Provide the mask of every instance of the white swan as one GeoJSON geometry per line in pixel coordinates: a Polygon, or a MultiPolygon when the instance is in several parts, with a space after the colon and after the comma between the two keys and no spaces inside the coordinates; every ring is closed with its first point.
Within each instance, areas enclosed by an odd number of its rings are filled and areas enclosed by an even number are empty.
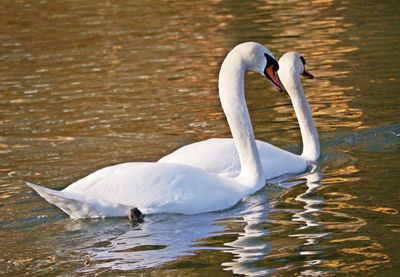
{"type": "Polygon", "coordinates": [[[57,206],[73,218],[87,218],[121,216],[127,216],[129,208],[136,207],[146,214],[167,212],[174,213],[193,214],[226,209],[236,204],[241,198],[258,190],[265,185],[265,179],[257,149],[244,95],[244,74],[247,69],[258,72],[270,79],[277,88],[281,89],[279,81],[275,75],[278,64],[268,49],[258,43],[248,42],[236,46],[226,57],[221,67],[219,78],[219,92],[221,103],[229,124],[234,141],[237,147],[242,167],[240,174],[234,178],[228,178],[209,173],[201,169],[186,165],[170,163],[127,163],[103,168],[72,184],[61,191],[52,190],[34,184],[26,183],[49,202],[57,206]]]}
{"type": "MultiPolygon", "coordinates": [[[[289,173],[301,173],[307,170],[309,162],[314,162],[319,158],[320,152],[320,148],[317,130],[314,123],[309,105],[304,94],[300,79],[300,74],[307,78],[314,78],[311,74],[305,70],[305,59],[296,52],[288,52],[279,59],[279,67],[278,74],[291,99],[300,127],[303,145],[303,151],[301,155],[296,155],[287,151],[283,150],[263,141],[256,141],[264,173],[267,180],[289,173]]],[[[240,163],[234,141],[229,138],[214,138],[187,145],[160,159],[158,163],[176,163],[185,164],[203,169],[207,171],[229,177],[237,176],[240,171],[240,163]]]]}

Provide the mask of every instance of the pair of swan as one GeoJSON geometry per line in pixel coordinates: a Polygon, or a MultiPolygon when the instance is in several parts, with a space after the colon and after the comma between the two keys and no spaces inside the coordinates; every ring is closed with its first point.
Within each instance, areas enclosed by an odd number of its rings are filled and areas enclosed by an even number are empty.
{"type": "MultiPolygon", "coordinates": [[[[303,151],[301,155],[297,155],[281,149],[263,141],[256,140],[256,142],[264,174],[267,180],[289,173],[301,173],[306,170],[310,162],[314,162],[319,158],[320,150],[318,135],[309,105],[306,99],[299,76],[301,75],[311,80],[313,77],[309,72],[305,70],[305,59],[296,52],[288,52],[279,59],[279,77],[290,97],[300,127],[303,145],[303,151]]],[[[213,138],[207,140],[187,145],[160,159],[158,162],[177,163],[189,165],[200,168],[212,173],[229,177],[237,176],[241,171],[241,164],[245,159],[244,154],[240,157],[240,148],[236,152],[235,140],[228,138],[213,138]]],[[[233,125],[230,124],[232,135],[235,136],[236,130],[233,125]]],[[[243,93],[239,93],[242,97],[236,101],[245,103],[243,93]]],[[[226,75],[227,83],[230,83],[231,74],[226,75]]],[[[225,102],[221,96],[221,102],[224,107],[225,102]]],[[[220,76],[220,88],[221,82],[225,82],[220,76]]],[[[235,105],[236,103],[227,103],[227,105],[235,105]]]]}
{"type": "Polygon", "coordinates": [[[50,203],[55,205],[65,212],[72,218],[90,218],[126,216],[130,208],[137,207],[145,214],[158,213],[172,213],[195,214],[226,209],[231,207],[245,196],[255,192],[264,186],[267,179],[289,172],[300,173],[305,171],[308,163],[316,160],[319,155],[319,146],[317,132],[299,79],[300,74],[311,77],[304,69],[305,61],[299,54],[292,52],[285,54],[280,60],[278,64],[269,50],[258,43],[249,42],[240,44],[230,51],[222,64],[219,76],[219,94],[221,103],[234,139],[213,139],[186,146],[167,156],[156,163],[139,162],[119,164],[101,169],[77,181],[61,191],[57,191],[29,183],[26,184],[50,203]],[[301,128],[304,150],[301,156],[295,155],[260,141],[256,142],[244,96],[244,74],[246,70],[252,70],[266,77],[275,88],[282,90],[282,85],[275,74],[278,69],[280,78],[291,98],[301,128]]]}

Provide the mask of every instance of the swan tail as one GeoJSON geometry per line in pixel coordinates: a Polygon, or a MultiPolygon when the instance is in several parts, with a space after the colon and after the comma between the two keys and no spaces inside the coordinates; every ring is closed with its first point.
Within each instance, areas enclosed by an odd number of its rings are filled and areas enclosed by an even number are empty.
{"type": "Polygon", "coordinates": [[[43,198],[48,202],[58,207],[72,218],[92,217],[88,215],[88,204],[80,200],[75,197],[69,195],[67,196],[65,192],[55,190],[47,188],[41,186],[26,182],[26,185],[33,189],[35,191],[43,198]]]}
{"type": "Polygon", "coordinates": [[[34,184],[26,182],[26,185],[33,189],[35,191],[48,202],[56,206],[67,214],[73,219],[84,218],[93,218],[116,217],[127,216],[130,208],[133,208],[130,206],[119,204],[114,204],[108,203],[104,201],[98,201],[87,199],[81,196],[70,193],[69,192],[59,191],[47,188],[34,184]]]}

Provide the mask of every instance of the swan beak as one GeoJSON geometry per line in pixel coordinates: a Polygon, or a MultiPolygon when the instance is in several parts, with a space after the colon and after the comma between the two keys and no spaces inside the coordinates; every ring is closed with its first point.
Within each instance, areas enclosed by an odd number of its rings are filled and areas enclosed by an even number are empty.
{"type": "Polygon", "coordinates": [[[301,75],[306,78],[308,79],[312,79],[315,77],[313,75],[304,69],[303,73],[301,75]]]}
{"type": "Polygon", "coordinates": [[[284,87],[280,81],[278,75],[277,75],[275,70],[274,70],[272,65],[266,68],[264,72],[265,76],[270,83],[277,89],[281,92],[282,92],[285,90],[284,87]]]}

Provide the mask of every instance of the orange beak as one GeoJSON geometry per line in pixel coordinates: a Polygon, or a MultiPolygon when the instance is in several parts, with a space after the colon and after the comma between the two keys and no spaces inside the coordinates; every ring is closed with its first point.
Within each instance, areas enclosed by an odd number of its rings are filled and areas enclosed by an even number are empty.
{"type": "Polygon", "coordinates": [[[281,92],[285,90],[284,86],[283,86],[278,77],[275,70],[274,70],[272,65],[268,67],[267,67],[264,72],[265,76],[270,83],[277,89],[281,92]]]}

